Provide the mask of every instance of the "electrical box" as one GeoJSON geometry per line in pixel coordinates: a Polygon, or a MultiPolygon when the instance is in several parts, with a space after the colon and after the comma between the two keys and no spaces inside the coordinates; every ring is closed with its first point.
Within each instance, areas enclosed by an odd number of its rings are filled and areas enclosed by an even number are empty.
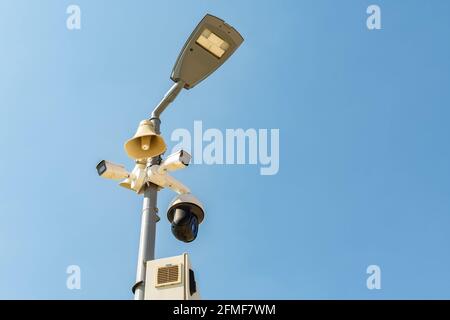
{"type": "Polygon", "coordinates": [[[145,296],[145,300],[199,300],[200,298],[194,272],[191,265],[188,254],[184,254],[179,256],[148,261],[146,265],[145,296]]]}

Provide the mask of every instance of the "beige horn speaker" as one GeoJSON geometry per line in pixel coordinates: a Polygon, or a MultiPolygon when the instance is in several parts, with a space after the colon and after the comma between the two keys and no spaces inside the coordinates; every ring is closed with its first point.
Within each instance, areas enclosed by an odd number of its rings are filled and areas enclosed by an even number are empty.
{"type": "Polygon", "coordinates": [[[154,127],[150,120],[144,120],[140,122],[140,123],[136,133],[132,138],[125,143],[125,149],[128,156],[134,159],[140,159],[149,158],[163,154],[166,150],[166,145],[163,138],[159,135],[155,133],[154,127]]]}

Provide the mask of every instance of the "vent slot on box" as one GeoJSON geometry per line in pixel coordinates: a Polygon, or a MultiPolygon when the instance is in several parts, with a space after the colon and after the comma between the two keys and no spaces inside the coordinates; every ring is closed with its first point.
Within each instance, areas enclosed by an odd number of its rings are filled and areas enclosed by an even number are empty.
{"type": "Polygon", "coordinates": [[[181,270],[181,265],[173,265],[169,266],[159,267],[157,272],[157,276],[156,287],[159,287],[172,285],[181,283],[181,275],[180,268],[181,270]]]}

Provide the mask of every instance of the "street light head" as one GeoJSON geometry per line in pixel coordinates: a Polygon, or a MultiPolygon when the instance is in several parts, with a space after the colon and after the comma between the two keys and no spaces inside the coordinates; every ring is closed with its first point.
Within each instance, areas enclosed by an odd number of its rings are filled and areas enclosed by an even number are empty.
{"type": "Polygon", "coordinates": [[[201,21],[195,29],[185,44],[177,60],[173,69],[171,79],[176,82],[182,80],[186,89],[192,88],[207,77],[224,63],[242,43],[244,39],[235,29],[217,17],[207,14],[201,21]]]}
{"type": "Polygon", "coordinates": [[[134,159],[145,159],[149,158],[163,154],[166,150],[166,145],[163,138],[160,135],[156,134],[153,124],[148,120],[144,120],[140,123],[135,135],[129,140],[125,144],[125,149],[128,156],[134,159]]]}

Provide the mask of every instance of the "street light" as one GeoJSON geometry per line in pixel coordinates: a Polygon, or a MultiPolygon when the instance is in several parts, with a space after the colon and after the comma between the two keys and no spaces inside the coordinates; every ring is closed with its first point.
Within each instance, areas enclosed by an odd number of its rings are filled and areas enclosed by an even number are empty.
{"type": "Polygon", "coordinates": [[[104,160],[97,165],[98,175],[111,179],[124,179],[119,185],[144,195],[136,280],[133,290],[136,300],[144,299],[146,268],[146,262],[154,259],[156,223],[159,221],[157,205],[157,193],[159,189],[166,188],[172,189],[178,194],[169,207],[168,218],[172,225],[172,231],[176,238],[185,242],[191,242],[197,237],[198,225],[204,220],[204,209],[199,200],[192,195],[187,187],[169,175],[167,171],[173,171],[187,167],[191,157],[186,151],[180,151],[162,160],[161,156],[167,149],[163,138],[160,134],[160,115],[177,96],[183,88],[190,89],[206,78],[224,63],[244,41],[241,35],[232,27],[219,18],[207,14],[200,22],[189,37],[182,49],[173,68],[171,78],[175,83],[152,112],[150,119],[141,121],[135,135],[125,143],[125,150],[129,157],[136,161],[135,167],[129,174],[124,167],[104,160]]]}
{"type": "Polygon", "coordinates": [[[225,62],[243,42],[241,35],[232,27],[220,19],[211,15],[207,14],[198,25],[190,36],[182,49],[173,69],[171,77],[173,81],[177,82],[182,81],[186,89],[192,88],[211,74],[225,62]]]}

